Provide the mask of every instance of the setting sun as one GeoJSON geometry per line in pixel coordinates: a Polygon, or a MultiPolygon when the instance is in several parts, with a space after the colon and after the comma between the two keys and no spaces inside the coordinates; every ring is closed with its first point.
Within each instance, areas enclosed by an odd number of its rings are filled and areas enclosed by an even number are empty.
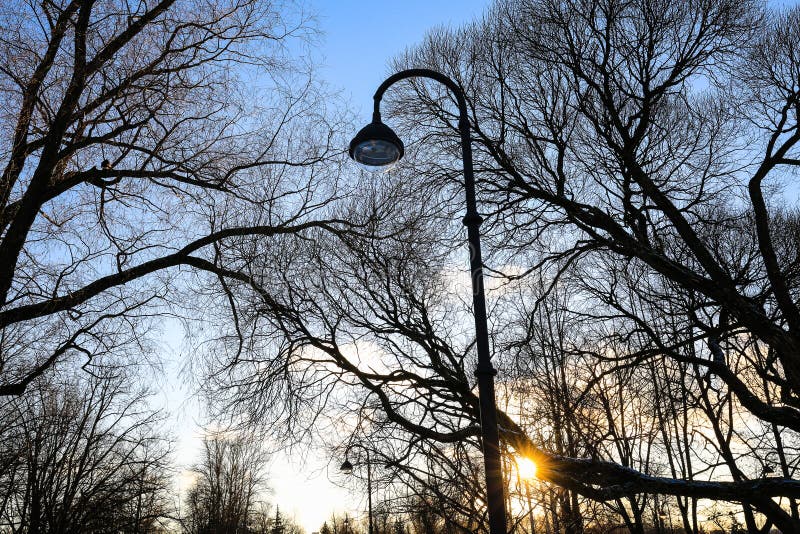
{"type": "Polygon", "coordinates": [[[517,467],[520,477],[526,479],[531,479],[536,477],[537,469],[536,463],[532,460],[526,457],[522,457],[517,459],[517,467]]]}

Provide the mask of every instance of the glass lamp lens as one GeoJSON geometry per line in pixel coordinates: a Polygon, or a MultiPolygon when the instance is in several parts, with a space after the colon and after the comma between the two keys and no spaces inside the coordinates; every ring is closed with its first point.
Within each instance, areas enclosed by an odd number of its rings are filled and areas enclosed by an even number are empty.
{"type": "Polygon", "coordinates": [[[399,160],[400,156],[400,149],[394,144],[390,142],[382,140],[367,140],[358,144],[353,150],[353,158],[363,166],[370,170],[380,169],[385,170],[399,160]]]}

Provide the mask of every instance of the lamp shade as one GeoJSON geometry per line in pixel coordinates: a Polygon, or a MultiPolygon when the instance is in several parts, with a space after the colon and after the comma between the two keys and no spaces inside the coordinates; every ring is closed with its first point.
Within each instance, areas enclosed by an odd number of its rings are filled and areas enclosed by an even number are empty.
{"type": "Polygon", "coordinates": [[[346,474],[351,474],[353,470],[353,466],[351,462],[350,461],[346,459],[342,464],[340,468],[340,471],[346,474]]]}
{"type": "Polygon", "coordinates": [[[394,131],[380,121],[373,121],[358,132],[349,145],[349,154],[351,158],[370,170],[385,167],[396,163],[404,155],[404,145],[394,131]]]}

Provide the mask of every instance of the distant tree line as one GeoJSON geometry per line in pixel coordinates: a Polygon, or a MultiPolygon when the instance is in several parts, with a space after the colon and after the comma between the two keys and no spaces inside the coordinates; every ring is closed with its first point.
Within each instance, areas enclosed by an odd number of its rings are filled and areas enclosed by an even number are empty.
{"type": "MultiPolygon", "coordinates": [[[[476,531],[459,521],[458,517],[447,517],[434,496],[430,495],[426,497],[417,497],[401,502],[378,502],[373,521],[373,534],[470,534],[476,531]]],[[[557,534],[565,531],[565,525],[556,508],[547,509],[548,489],[543,496],[537,496],[537,508],[530,517],[526,512],[509,525],[508,534],[557,534]]],[[[369,530],[366,515],[363,511],[357,517],[335,514],[325,521],[316,532],[320,534],[367,534],[369,530]]],[[[709,519],[700,532],[707,534],[743,534],[748,531],[745,525],[739,521],[728,511],[721,511],[709,515],[709,519]]],[[[594,516],[587,512],[587,518],[591,516],[591,524],[584,529],[585,534],[627,534],[631,530],[613,514],[609,513],[594,516]]],[[[644,519],[642,532],[646,534],[677,534],[686,532],[674,516],[663,515],[644,519]]],[[[769,532],[778,533],[773,527],[769,532]]]]}
{"type": "Polygon", "coordinates": [[[181,517],[182,530],[188,534],[302,534],[302,529],[290,518],[281,513],[279,508],[272,509],[265,500],[267,487],[265,469],[268,456],[260,441],[251,436],[239,436],[234,434],[216,433],[204,439],[201,459],[191,472],[196,478],[185,499],[185,511],[181,517]]]}
{"type": "Polygon", "coordinates": [[[300,526],[267,503],[266,452],[259,441],[231,434],[211,434],[203,441],[202,456],[189,471],[194,480],[182,496],[176,484],[178,469],[170,440],[162,428],[166,417],[148,406],[151,396],[147,391],[128,385],[136,382],[133,376],[100,376],[68,374],[55,381],[39,381],[22,397],[5,400],[0,409],[0,532],[27,534],[66,533],[95,533],[154,534],[166,532],[192,534],[302,534],[300,526]]]}
{"type": "Polygon", "coordinates": [[[159,430],[165,416],[147,408],[147,393],[127,386],[124,378],[110,376],[92,377],[69,375],[47,383],[38,382],[25,397],[5,401],[0,407],[0,438],[3,442],[0,457],[0,532],[33,534],[57,532],[70,533],[91,532],[164,532],[174,517],[172,478],[173,472],[170,442],[159,430]]]}

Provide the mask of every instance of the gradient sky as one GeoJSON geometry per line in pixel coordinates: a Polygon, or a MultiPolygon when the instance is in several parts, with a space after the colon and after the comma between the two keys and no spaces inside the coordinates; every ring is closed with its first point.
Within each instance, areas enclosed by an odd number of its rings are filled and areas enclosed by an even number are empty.
{"type": "MultiPolygon", "coordinates": [[[[310,0],[309,6],[317,16],[318,25],[323,33],[320,50],[321,74],[334,90],[339,90],[352,106],[351,110],[366,123],[371,117],[372,96],[377,86],[388,76],[388,64],[393,57],[422,40],[428,30],[437,26],[456,26],[480,16],[490,4],[490,0],[402,0],[394,1],[372,0],[310,0]]],[[[280,506],[282,511],[297,518],[308,534],[318,530],[322,523],[333,511],[363,518],[367,497],[355,488],[356,493],[352,494],[329,481],[325,468],[329,459],[308,457],[303,465],[279,455],[272,461],[269,482],[274,491],[271,501],[280,506]]]]}

